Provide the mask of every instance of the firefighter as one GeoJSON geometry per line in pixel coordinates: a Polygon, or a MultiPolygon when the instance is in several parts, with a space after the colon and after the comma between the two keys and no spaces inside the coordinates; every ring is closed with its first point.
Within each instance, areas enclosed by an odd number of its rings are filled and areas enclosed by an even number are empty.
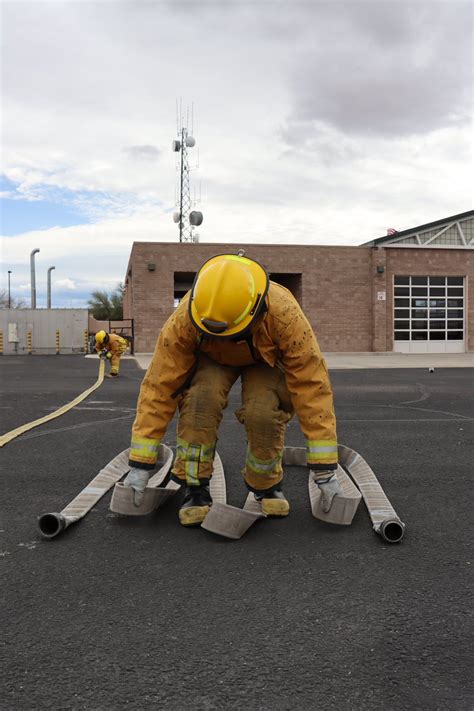
{"type": "Polygon", "coordinates": [[[235,415],[245,427],[248,443],[243,473],[246,486],[261,503],[262,511],[269,516],[282,517],[289,513],[289,504],[282,491],[282,456],[286,425],[296,412],[306,440],[308,466],[321,490],[324,511],[329,511],[334,496],[343,493],[335,475],[338,456],[333,396],[327,369],[312,328],[293,295],[284,287],[271,281],[262,265],[240,253],[215,256],[204,263],[197,274],[192,288],[162,328],[152,359],[141,387],[132,434],[129,464],[131,468],[124,482],[133,488],[135,505],[140,505],[148,479],[156,465],[159,444],[178,406],[179,410],[177,452],[171,477],[184,486],[184,498],[179,513],[180,522],[185,526],[201,524],[212,504],[209,487],[219,426],[232,384],[241,377],[242,405],[235,415]]]}
{"type": "Polygon", "coordinates": [[[125,353],[128,347],[128,341],[117,334],[111,333],[110,334],[103,330],[99,330],[95,336],[95,349],[99,354],[100,357],[105,358],[110,361],[110,377],[117,377],[119,373],[121,356],[125,353]]]}

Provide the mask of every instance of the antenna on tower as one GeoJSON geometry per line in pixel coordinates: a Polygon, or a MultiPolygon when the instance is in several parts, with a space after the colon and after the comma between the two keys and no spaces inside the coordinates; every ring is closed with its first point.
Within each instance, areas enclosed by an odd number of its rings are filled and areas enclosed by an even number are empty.
{"type": "MultiPolygon", "coordinates": [[[[186,125],[183,124],[184,120],[182,109],[182,100],[180,97],[179,110],[179,114],[180,118],[177,117],[177,130],[178,138],[172,141],[172,151],[179,154],[179,183],[177,191],[176,210],[173,214],[173,219],[179,228],[179,242],[193,242],[198,241],[193,238],[193,228],[202,224],[203,220],[203,215],[201,211],[191,210],[192,206],[189,177],[190,169],[188,158],[188,148],[193,148],[196,142],[192,134],[188,132],[189,116],[189,107],[187,108],[186,117],[186,125]]],[[[193,105],[192,103],[191,116],[191,121],[193,126],[193,105]]],[[[176,100],[178,112],[178,103],[176,100]]],[[[196,201],[194,198],[194,205],[196,201]]]]}

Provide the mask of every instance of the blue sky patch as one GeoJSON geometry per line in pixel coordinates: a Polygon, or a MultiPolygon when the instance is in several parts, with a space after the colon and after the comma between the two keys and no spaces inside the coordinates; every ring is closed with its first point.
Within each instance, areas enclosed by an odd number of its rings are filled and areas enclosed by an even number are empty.
{"type": "Polygon", "coordinates": [[[45,201],[11,200],[2,198],[1,215],[0,221],[2,234],[10,236],[33,230],[42,230],[54,227],[66,227],[91,222],[83,214],[64,205],[45,201]]]}
{"type": "Polygon", "coordinates": [[[0,183],[0,190],[8,195],[1,198],[0,231],[3,235],[11,236],[32,230],[40,230],[55,227],[66,227],[81,224],[86,224],[90,222],[90,218],[73,204],[74,195],[71,191],[38,187],[38,197],[44,195],[45,199],[29,200],[21,197],[21,193],[17,189],[15,183],[2,176],[0,183]]]}
{"type": "Polygon", "coordinates": [[[0,232],[6,236],[14,236],[30,230],[44,230],[54,227],[66,227],[87,224],[110,218],[128,217],[141,208],[161,205],[161,201],[156,198],[150,201],[149,197],[127,192],[114,192],[83,190],[75,191],[46,184],[28,185],[26,196],[19,185],[1,175],[0,180],[0,190],[3,194],[1,201],[0,232]]]}

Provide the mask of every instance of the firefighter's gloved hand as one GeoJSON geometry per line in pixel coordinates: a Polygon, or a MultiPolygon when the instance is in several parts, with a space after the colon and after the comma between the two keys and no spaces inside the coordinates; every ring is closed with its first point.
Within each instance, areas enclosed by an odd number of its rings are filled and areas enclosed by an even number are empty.
{"type": "Polygon", "coordinates": [[[102,359],[106,359],[107,357],[107,351],[104,349],[99,352],[99,357],[102,359]]]}
{"type": "Polygon", "coordinates": [[[329,471],[327,472],[313,472],[315,482],[316,482],[321,492],[322,509],[324,513],[328,513],[330,511],[334,497],[338,495],[343,495],[343,491],[334,471],[329,471]]]}
{"type": "Polygon", "coordinates": [[[132,467],[129,472],[124,481],[124,485],[131,487],[134,491],[134,505],[139,507],[143,499],[146,486],[150,477],[150,472],[140,468],[134,468],[132,467]]]}

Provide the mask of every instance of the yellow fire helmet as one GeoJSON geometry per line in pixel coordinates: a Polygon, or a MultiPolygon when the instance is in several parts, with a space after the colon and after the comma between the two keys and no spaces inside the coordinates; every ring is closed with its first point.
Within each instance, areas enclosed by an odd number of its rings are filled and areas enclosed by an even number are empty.
{"type": "Polygon", "coordinates": [[[269,277],[264,267],[257,262],[244,256],[229,254],[223,254],[211,258],[202,265],[195,278],[189,303],[189,312],[192,322],[200,332],[216,337],[229,338],[246,331],[259,314],[269,287],[269,277]]]}
{"type": "Polygon", "coordinates": [[[105,344],[108,342],[109,338],[107,332],[103,330],[101,330],[96,333],[95,338],[96,344],[99,345],[105,344]]]}

